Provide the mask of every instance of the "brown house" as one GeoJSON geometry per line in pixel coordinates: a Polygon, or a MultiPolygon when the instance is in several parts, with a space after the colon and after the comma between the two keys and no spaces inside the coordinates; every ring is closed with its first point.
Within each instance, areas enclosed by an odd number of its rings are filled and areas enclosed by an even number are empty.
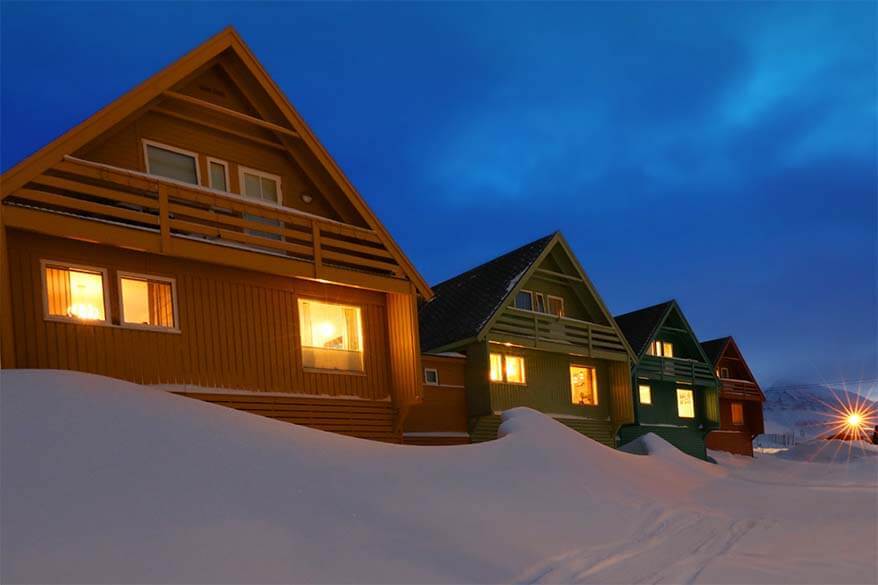
{"type": "Polygon", "coordinates": [[[421,398],[422,380],[417,321],[417,298],[431,298],[431,290],[237,34],[228,28],[5,173],[0,188],[0,364],[5,368],[58,368],[90,372],[148,384],[163,384],[180,393],[289,421],[363,437],[400,441],[403,419],[421,398]]]}
{"type": "Polygon", "coordinates": [[[753,456],[752,440],[758,435],[764,433],[763,404],[765,397],[732,336],[701,342],[704,352],[713,364],[721,384],[720,391],[720,428],[707,434],[706,444],[708,449],[721,450],[743,455],[753,456]]]}

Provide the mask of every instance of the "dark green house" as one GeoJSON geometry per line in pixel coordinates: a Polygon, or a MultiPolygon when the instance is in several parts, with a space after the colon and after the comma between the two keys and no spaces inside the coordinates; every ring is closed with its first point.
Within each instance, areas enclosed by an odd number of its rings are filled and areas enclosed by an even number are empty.
{"type": "Polygon", "coordinates": [[[706,460],[705,437],[710,431],[719,428],[719,383],[711,363],[676,301],[672,300],[615,317],[616,321],[638,358],[632,370],[635,420],[633,424],[623,426],[619,431],[620,444],[625,444],[647,433],[655,433],[685,452],[706,460]]]}
{"type": "Polygon", "coordinates": [[[436,296],[420,308],[420,339],[424,353],[461,352],[466,354],[466,387],[468,426],[472,441],[496,439],[501,411],[523,405],[549,414],[567,426],[612,447],[619,427],[634,420],[629,372],[635,356],[560,232],[532,242],[431,288],[436,296]]]}

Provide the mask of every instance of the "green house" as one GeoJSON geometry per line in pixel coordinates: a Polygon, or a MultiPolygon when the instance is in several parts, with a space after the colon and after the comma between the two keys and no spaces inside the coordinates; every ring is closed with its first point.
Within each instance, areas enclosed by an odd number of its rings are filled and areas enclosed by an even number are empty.
{"type": "Polygon", "coordinates": [[[609,446],[615,446],[616,433],[623,424],[634,422],[630,374],[633,352],[562,235],[556,232],[432,287],[435,297],[420,308],[421,348],[426,353],[458,352],[466,354],[466,387],[468,427],[472,441],[496,439],[501,411],[522,405],[544,412],[575,430],[609,446]]]}
{"type": "Polygon", "coordinates": [[[623,426],[619,431],[620,444],[625,444],[647,433],[655,433],[685,452],[706,460],[705,437],[711,430],[719,428],[720,421],[718,391],[719,383],[711,363],[676,301],[673,300],[618,316],[614,319],[639,359],[632,369],[635,420],[633,424],[623,426]]]}

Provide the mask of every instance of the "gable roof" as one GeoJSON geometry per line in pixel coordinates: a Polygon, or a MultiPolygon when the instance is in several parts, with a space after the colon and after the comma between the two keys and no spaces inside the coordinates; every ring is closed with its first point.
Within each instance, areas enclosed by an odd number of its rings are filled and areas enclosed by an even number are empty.
{"type": "Polygon", "coordinates": [[[617,324],[622,331],[632,349],[638,356],[642,355],[647,345],[652,339],[670,311],[671,307],[675,305],[674,299],[627,313],[619,315],[614,318],[617,324]]]}
{"type": "Polygon", "coordinates": [[[719,360],[722,356],[731,338],[729,335],[725,337],[719,338],[702,342],[701,343],[702,348],[707,356],[710,360],[712,365],[716,365],[719,360]]]}
{"type": "Polygon", "coordinates": [[[529,243],[432,287],[434,297],[422,306],[419,312],[421,346],[424,351],[441,347],[454,342],[476,337],[522,278],[548,248],[556,234],[552,234],[529,243]]]}
{"type": "Polygon", "coordinates": [[[362,198],[286,97],[233,28],[229,26],[169,66],[162,70],[8,170],[0,178],[0,201],[6,197],[95,138],[146,106],[225,51],[233,51],[277,107],[289,128],[281,128],[301,141],[321,164],[366,223],[378,236],[420,294],[427,298],[433,296],[430,288],[362,198]]]}

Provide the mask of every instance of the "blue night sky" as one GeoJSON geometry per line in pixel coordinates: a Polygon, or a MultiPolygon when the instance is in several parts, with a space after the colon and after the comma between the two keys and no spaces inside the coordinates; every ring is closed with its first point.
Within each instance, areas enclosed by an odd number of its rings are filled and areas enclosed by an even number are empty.
{"type": "Polygon", "coordinates": [[[618,313],[676,297],[702,339],[734,334],[764,386],[779,380],[814,382],[878,378],[876,289],[878,237],[876,121],[876,12],[874,3],[673,3],[493,4],[1,4],[2,102],[0,153],[4,170],[224,27],[235,26],[429,282],[434,283],[556,229],[564,233],[612,311],[618,313]]]}

